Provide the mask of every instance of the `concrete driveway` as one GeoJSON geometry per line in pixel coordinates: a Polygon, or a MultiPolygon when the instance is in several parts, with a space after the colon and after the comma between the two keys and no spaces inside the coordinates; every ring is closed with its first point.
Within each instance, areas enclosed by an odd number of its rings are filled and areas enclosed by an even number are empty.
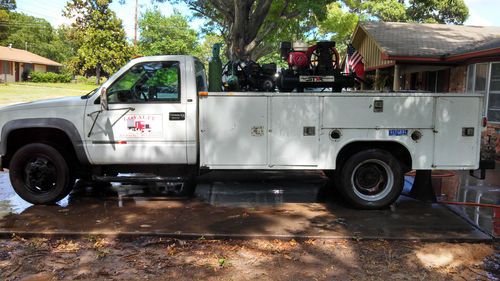
{"type": "Polygon", "coordinates": [[[160,184],[147,186],[114,184],[107,187],[78,185],[70,195],[53,206],[34,206],[25,202],[14,193],[8,179],[8,173],[0,173],[0,234],[7,235],[17,234],[34,235],[102,235],[122,236],[139,235],[157,235],[190,238],[281,238],[286,239],[295,238],[338,239],[342,238],[365,239],[408,239],[442,241],[475,241],[490,240],[491,236],[484,233],[442,205],[419,202],[404,196],[400,197],[396,204],[387,210],[371,211],[355,210],[344,204],[331,189],[325,177],[319,172],[233,172],[229,174],[210,173],[200,178],[195,198],[177,199],[165,196],[165,188],[160,184]]]}

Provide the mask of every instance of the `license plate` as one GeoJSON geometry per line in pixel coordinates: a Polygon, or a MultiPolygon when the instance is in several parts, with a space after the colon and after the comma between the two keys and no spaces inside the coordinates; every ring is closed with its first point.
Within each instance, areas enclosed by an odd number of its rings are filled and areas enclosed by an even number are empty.
{"type": "Polygon", "coordinates": [[[392,129],[390,130],[389,131],[389,136],[399,136],[408,135],[408,130],[404,129],[392,129]]]}
{"type": "Polygon", "coordinates": [[[333,82],[335,81],[335,77],[333,76],[299,76],[299,81],[302,82],[333,82]]]}

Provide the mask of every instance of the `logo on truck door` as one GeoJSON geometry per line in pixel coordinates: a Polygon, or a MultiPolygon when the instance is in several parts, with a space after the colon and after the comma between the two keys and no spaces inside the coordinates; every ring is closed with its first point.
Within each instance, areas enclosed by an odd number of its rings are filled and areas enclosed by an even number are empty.
{"type": "Polygon", "coordinates": [[[160,114],[131,114],[123,117],[120,121],[118,125],[120,129],[119,132],[119,136],[122,138],[147,137],[162,137],[162,118],[160,114]]]}

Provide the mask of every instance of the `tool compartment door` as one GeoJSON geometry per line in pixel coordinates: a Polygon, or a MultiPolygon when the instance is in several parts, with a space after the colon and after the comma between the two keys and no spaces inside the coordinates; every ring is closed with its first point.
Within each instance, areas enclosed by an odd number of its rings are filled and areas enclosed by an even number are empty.
{"type": "Polygon", "coordinates": [[[271,102],[271,114],[270,153],[270,164],[273,166],[315,166],[318,164],[319,148],[319,124],[320,104],[318,96],[276,96],[270,98],[271,102]]]}
{"type": "Polygon", "coordinates": [[[465,97],[440,97],[436,99],[436,107],[435,142],[434,148],[435,154],[435,158],[434,163],[437,168],[447,168],[468,169],[477,166],[479,162],[480,130],[480,114],[482,111],[482,98],[463,96],[465,97]],[[473,128],[473,135],[466,135],[464,129],[473,128]]]}
{"type": "Polygon", "coordinates": [[[267,137],[268,133],[267,122],[268,114],[267,97],[263,96],[209,96],[200,99],[200,165],[217,169],[229,169],[260,168],[267,167],[267,137]]]}

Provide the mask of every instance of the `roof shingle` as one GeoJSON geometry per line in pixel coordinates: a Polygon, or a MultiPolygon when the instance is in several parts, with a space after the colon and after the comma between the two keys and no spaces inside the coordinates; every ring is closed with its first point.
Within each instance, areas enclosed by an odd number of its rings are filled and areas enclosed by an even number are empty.
{"type": "Polygon", "coordinates": [[[0,60],[8,61],[12,61],[26,63],[38,64],[54,66],[62,66],[62,64],[49,59],[21,49],[12,48],[0,46],[0,60]]]}
{"type": "Polygon", "coordinates": [[[470,26],[435,24],[400,23],[392,22],[361,22],[360,27],[366,31],[389,56],[408,56],[431,57],[442,57],[466,53],[476,51],[486,50],[500,47],[500,27],[470,26]]]}

